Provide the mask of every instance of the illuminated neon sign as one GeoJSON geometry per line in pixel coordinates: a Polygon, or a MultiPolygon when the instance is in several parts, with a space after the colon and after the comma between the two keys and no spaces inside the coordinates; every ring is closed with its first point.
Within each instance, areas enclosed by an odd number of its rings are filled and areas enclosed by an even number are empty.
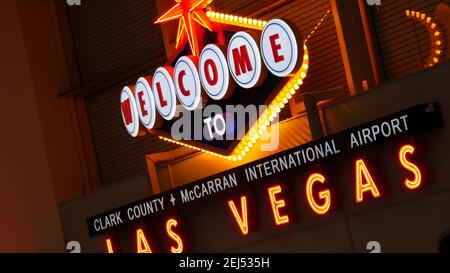
{"type": "MultiPolygon", "coordinates": [[[[343,205],[339,200],[344,198],[355,207],[365,207],[366,203],[375,204],[390,195],[389,187],[401,188],[406,192],[419,190],[423,187],[426,171],[420,155],[418,144],[414,139],[414,133],[443,126],[438,103],[429,103],[415,106],[399,112],[316,141],[296,147],[175,189],[152,196],[125,206],[88,218],[87,223],[90,235],[94,236],[106,233],[110,234],[104,242],[105,252],[130,251],[144,253],[163,251],[177,253],[189,251],[194,238],[189,237],[189,220],[185,221],[186,211],[194,204],[225,195],[221,201],[223,215],[229,223],[228,227],[238,235],[247,238],[259,229],[259,218],[268,216],[271,220],[264,223],[278,229],[297,224],[301,225],[306,213],[311,217],[325,218],[343,205]],[[383,154],[382,163],[389,157],[392,170],[397,174],[395,179],[387,183],[378,159],[366,155],[378,149],[372,145],[380,145],[388,140],[389,154],[383,154]],[[126,224],[129,228],[132,222],[134,249],[121,249],[114,240],[114,231],[126,224]],[[342,176],[347,178],[344,185],[336,188],[337,184],[343,183],[342,176]],[[145,225],[151,225],[152,229],[144,229],[145,225]],[[341,173],[337,175],[330,175],[336,171],[341,173]],[[335,167],[338,157],[340,165],[335,167]]],[[[206,227],[211,223],[206,221],[201,224],[206,227]]]]}
{"type": "Polygon", "coordinates": [[[241,160],[261,137],[303,83],[308,71],[309,61],[307,41],[331,11],[327,11],[322,19],[307,38],[303,39],[294,25],[285,20],[277,19],[267,21],[204,10],[211,1],[199,0],[194,1],[176,0],[177,4],[154,22],[158,24],[177,19],[179,23],[176,43],[177,57],[164,66],[157,68],[153,75],[139,78],[134,86],[124,86],[120,96],[120,105],[123,122],[129,134],[134,137],[141,136],[148,132],[157,135],[164,140],[233,161],[241,160]],[[241,125],[228,110],[223,110],[223,114],[207,114],[200,126],[205,126],[207,134],[199,139],[197,135],[174,139],[172,127],[179,119],[180,104],[184,111],[192,112],[204,108],[208,99],[210,104],[216,104],[222,108],[226,105],[263,105],[267,107],[258,114],[256,119],[250,119],[241,125]],[[223,140],[225,136],[234,135],[233,139],[223,140]],[[236,27],[245,30],[236,32],[236,27]]]}

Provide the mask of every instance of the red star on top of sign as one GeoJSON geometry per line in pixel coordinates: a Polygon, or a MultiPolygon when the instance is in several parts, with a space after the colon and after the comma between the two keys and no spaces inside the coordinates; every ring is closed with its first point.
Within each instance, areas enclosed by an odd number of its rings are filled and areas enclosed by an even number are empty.
{"type": "Polygon", "coordinates": [[[214,0],[174,0],[178,3],[156,20],[155,23],[156,24],[179,19],[178,32],[176,42],[176,48],[178,49],[180,45],[184,45],[186,42],[186,38],[190,45],[191,51],[193,55],[199,55],[199,48],[197,34],[198,25],[202,26],[212,32],[211,24],[203,9],[210,4],[214,0]]]}

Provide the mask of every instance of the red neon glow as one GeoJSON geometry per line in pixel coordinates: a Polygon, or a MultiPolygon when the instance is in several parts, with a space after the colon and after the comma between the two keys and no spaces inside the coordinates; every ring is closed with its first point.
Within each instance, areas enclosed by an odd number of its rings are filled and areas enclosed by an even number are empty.
{"type": "Polygon", "coordinates": [[[106,239],[106,244],[108,253],[114,253],[114,252],[111,239],[107,238],[109,239],[106,239]]]}
{"type": "Polygon", "coordinates": [[[174,253],[182,253],[183,251],[183,242],[180,236],[173,231],[171,227],[175,227],[179,224],[178,223],[175,219],[169,219],[166,224],[166,231],[170,238],[176,242],[176,247],[172,246],[171,247],[171,252],[174,253]]]}
{"type": "Polygon", "coordinates": [[[234,48],[232,51],[235,70],[237,76],[241,75],[243,72],[244,74],[249,71],[253,71],[252,65],[250,59],[247,49],[248,48],[244,45],[243,45],[238,48],[234,48]]]}
{"type": "Polygon", "coordinates": [[[228,200],[228,205],[231,210],[236,221],[243,235],[247,235],[249,231],[248,221],[247,206],[247,200],[246,196],[242,196],[240,199],[241,205],[241,213],[239,213],[233,200],[228,200]]]}
{"type": "Polygon", "coordinates": [[[140,253],[152,253],[152,251],[148,243],[144,233],[142,229],[138,229],[136,232],[137,244],[137,252],[140,253]]]}
{"type": "Polygon", "coordinates": [[[203,9],[210,4],[214,0],[174,0],[178,3],[156,20],[154,24],[157,24],[179,19],[176,48],[178,49],[180,45],[184,46],[186,38],[190,45],[192,55],[199,55],[199,50],[197,32],[198,25],[212,31],[211,24],[203,9]],[[195,21],[198,24],[194,24],[195,21]]]}
{"type": "Polygon", "coordinates": [[[276,225],[280,225],[289,223],[289,219],[288,215],[280,215],[279,209],[285,207],[285,201],[282,199],[277,200],[275,195],[282,192],[281,185],[277,185],[272,187],[268,188],[268,194],[270,199],[274,217],[274,222],[275,220],[276,225]]]}
{"type": "Polygon", "coordinates": [[[329,190],[324,190],[319,192],[319,198],[323,200],[323,204],[322,205],[316,204],[318,203],[314,200],[313,193],[313,187],[316,182],[322,183],[323,185],[325,181],[325,177],[319,173],[314,173],[309,176],[309,177],[306,184],[306,194],[308,202],[310,206],[316,214],[322,215],[328,212],[330,208],[331,204],[331,195],[329,190]]]}
{"type": "Polygon", "coordinates": [[[406,157],[407,154],[413,154],[415,149],[412,145],[403,145],[399,151],[399,159],[402,166],[406,169],[414,174],[414,178],[415,179],[411,180],[407,178],[405,179],[404,183],[407,188],[411,190],[417,189],[421,184],[422,178],[421,172],[417,165],[414,164],[409,161],[406,157]]]}
{"type": "Polygon", "coordinates": [[[362,159],[360,159],[355,162],[356,190],[356,202],[359,203],[363,201],[363,194],[368,191],[371,192],[372,196],[375,198],[377,198],[381,196],[377,187],[374,181],[371,176],[369,171],[367,167],[362,159]],[[366,183],[363,184],[363,175],[366,182],[366,183]]]}

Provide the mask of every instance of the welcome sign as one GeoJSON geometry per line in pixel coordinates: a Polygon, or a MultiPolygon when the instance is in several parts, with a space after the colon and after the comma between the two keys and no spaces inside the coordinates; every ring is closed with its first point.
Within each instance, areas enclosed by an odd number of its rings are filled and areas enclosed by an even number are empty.
{"type": "MultiPolygon", "coordinates": [[[[137,80],[134,86],[125,86],[120,95],[120,104],[123,122],[129,134],[134,137],[141,136],[147,133],[158,135],[160,139],[205,152],[233,161],[241,160],[268,129],[303,83],[308,71],[309,59],[307,47],[307,39],[303,39],[295,25],[286,20],[276,19],[266,21],[203,10],[211,1],[199,0],[195,1],[179,0],[175,6],[159,18],[155,23],[162,23],[173,20],[179,20],[177,40],[177,56],[169,61],[167,65],[159,67],[152,75],[145,75],[137,80]]],[[[315,31],[328,14],[317,24],[315,31]]]]}
{"type": "MultiPolygon", "coordinates": [[[[188,237],[191,221],[186,216],[198,204],[220,198],[226,200],[222,207],[225,214],[219,216],[230,218],[230,227],[244,238],[250,234],[258,231],[258,219],[270,217],[273,225],[279,227],[296,222],[301,222],[305,215],[299,213],[298,207],[303,207],[301,211],[319,217],[324,217],[341,206],[338,196],[349,198],[348,202],[358,206],[370,199],[375,200],[386,197],[392,184],[399,185],[405,192],[418,190],[424,185],[425,169],[417,156],[418,150],[427,148],[421,147],[412,139],[422,131],[442,127],[442,120],[438,103],[429,103],[415,106],[345,131],[296,147],[201,180],[88,218],[87,223],[90,235],[113,234],[119,230],[127,230],[130,237],[116,241],[114,236],[106,239],[105,248],[110,252],[124,251],[129,252],[188,252],[191,244],[195,244],[195,238],[188,237]],[[363,154],[383,142],[392,147],[393,153],[383,157],[393,158],[393,167],[403,178],[388,185],[382,181],[383,172],[376,172],[375,162],[363,154]],[[351,188],[337,189],[335,180],[340,174],[332,174],[329,169],[339,159],[344,159],[348,166],[336,172],[350,171],[352,175],[351,188]],[[267,208],[261,216],[261,207],[267,208]]],[[[209,224],[206,220],[203,226],[207,229],[209,224]]]]}

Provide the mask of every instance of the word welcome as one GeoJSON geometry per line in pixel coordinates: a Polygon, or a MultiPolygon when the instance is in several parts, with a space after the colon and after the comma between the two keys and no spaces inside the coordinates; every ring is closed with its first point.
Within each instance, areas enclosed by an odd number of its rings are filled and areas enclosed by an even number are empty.
{"type": "MultiPolygon", "coordinates": [[[[171,121],[175,116],[178,101],[187,111],[192,111],[201,107],[208,97],[216,101],[228,98],[233,94],[236,84],[245,89],[250,89],[263,83],[268,70],[277,77],[289,77],[299,66],[298,57],[303,55],[303,47],[298,44],[299,34],[291,28],[289,24],[279,19],[274,19],[267,23],[261,33],[259,47],[255,39],[255,34],[241,31],[236,33],[231,37],[227,49],[221,44],[209,44],[204,47],[199,57],[192,55],[179,57],[174,67],[170,66],[159,67],[152,76],[147,76],[139,78],[134,86],[123,88],[120,97],[120,102],[123,121],[129,134],[134,137],[144,134],[146,129],[159,128],[164,120],[171,121]]],[[[215,124],[226,124],[222,115],[216,115],[205,119],[205,123],[211,128],[215,124]]],[[[224,131],[216,130],[223,135],[224,131]]]]}

